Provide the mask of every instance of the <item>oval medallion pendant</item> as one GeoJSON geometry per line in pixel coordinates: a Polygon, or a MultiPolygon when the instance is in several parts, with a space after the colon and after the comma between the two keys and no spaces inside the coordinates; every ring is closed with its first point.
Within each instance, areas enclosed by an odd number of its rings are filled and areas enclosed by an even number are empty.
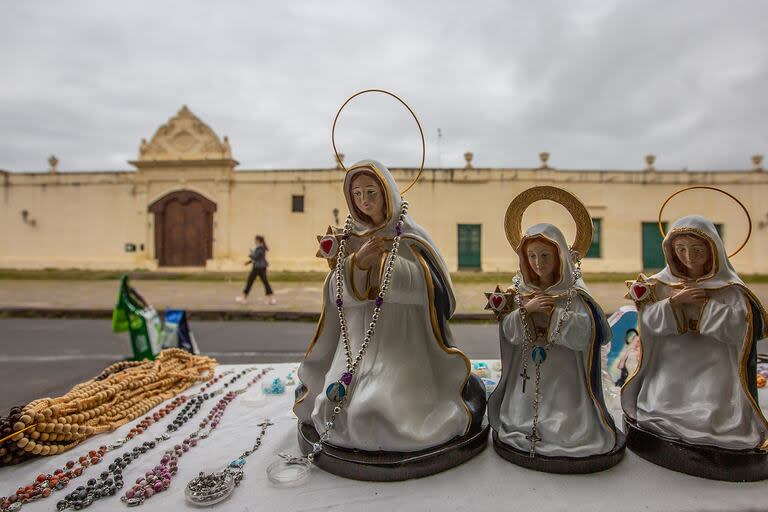
{"type": "Polygon", "coordinates": [[[541,364],[545,361],[547,356],[546,349],[543,347],[535,347],[532,352],[531,356],[533,361],[537,364],[541,364]]]}
{"type": "Polygon", "coordinates": [[[185,491],[185,495],[187,502],[193,505],[204,507],[214,505],[228,498],[234,491],[236,484],[235,478],[230,471],[225,470],[219,472],[207,474],[201,472],[198,477],[191,480],[187,485],[185,491]]]}
{"type": "Polygon", "coordinates": [[[329,385],[326,390],[326,394],[328,399],[333,402],[341,402],[344,398],[346,394],[346,387],[341,381],[335,382],[329,385]]]}

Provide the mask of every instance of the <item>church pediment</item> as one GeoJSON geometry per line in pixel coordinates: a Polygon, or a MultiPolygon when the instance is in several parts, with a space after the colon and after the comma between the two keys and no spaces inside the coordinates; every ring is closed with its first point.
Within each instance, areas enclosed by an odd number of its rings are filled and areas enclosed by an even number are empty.
{"type": "Polygon", "coordinates": [[[212,129],[195,115],[184,105],[175,116],[171,117],[166,123],[159,127],[150,141],[142,140],[139,151],[138,163],[182,161],[227,160],[232,160],[231,150],[228,139],[225,135],[222,141],[212,129]]]}

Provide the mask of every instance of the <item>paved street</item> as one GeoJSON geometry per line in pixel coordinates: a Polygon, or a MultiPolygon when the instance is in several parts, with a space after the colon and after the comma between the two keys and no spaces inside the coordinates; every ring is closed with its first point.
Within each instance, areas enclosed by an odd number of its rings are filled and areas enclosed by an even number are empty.
{"type": "MultiPolygon", "coordinates": [[[[2,379],[0,398],[0,414],[5,413],[11,406],[28,402],[36,398],[61,395],[74,385],[92,377],[108,365],[130,354],[127,335],[112,334],[110,322],[106,320],[60,319],[0,319],[0,375],[2,379]]],[[[300,361],[316,325],[309,322],[268,322],[254,321],[208,322],[191,320],[191,326],[202,352],[214,357],[222,363],[233,364],[300,361]]],[[[495,324],[456,324],[452,329],[458,346],[473,358],[497,358],[498,350],[495,324]]]]}
{"type": "MultiPolygon", "coordinates": [[[[241,291],[242,283],[238,281],[183,281],[161,280],[135,280],[130,283],[157,309],[162,310],[169,307],[202,312],[220,311],[241,312],[319,312],[321,308],[322,292],[322,282],[274,282],[276,305],[263,304],[263,290],[256,286],[248,304],[237,304],[234,299],[241,291]]],[[[0,284],[0,308],[61,309],[89,309],[108,310],[114,306],[119,287],[119,280],[27,280],[1,279],[0,284]]],[[[484,292],[493,290],[496,282],[462,282],[453,284],[458,314],[484,314],[485,299],[484,292]]],[[[606,312],[612,312],[622,305],[630,303],[623,298],[627,288],[622,282],[592,283],[589,288],[606,312]]],[[[752,287],[756,293],[768,296],[768,285],[760,284],[752,287]]],[[[501,282],[502,287],[507,287],[510,283],[501,282]]]]}

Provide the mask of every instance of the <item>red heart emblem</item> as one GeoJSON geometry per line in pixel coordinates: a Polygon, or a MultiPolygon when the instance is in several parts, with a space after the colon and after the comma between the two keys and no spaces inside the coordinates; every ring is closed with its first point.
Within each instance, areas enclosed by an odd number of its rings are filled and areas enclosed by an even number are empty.
{"type": "Polygon", "coordinates": [[[492,295],[491,297],[491,301],[492,305],[495,309],[499,309],[504,299],[501,295],[492,295]]]}
{"type": "Polygon", "coordinates": [[[327,238],[325,239],[324,239],[320,242],[320,246],[321,250],[324,254],[329,255],[333,247],[334,243],[333,239],[327,238]]]}
{"type": "Polygon", "coordinates": [[[638,300],[642,300],[648,291],[648,287],[644,285],[639,283],[632,284],[631,290],[634,297],[638,300]]]}

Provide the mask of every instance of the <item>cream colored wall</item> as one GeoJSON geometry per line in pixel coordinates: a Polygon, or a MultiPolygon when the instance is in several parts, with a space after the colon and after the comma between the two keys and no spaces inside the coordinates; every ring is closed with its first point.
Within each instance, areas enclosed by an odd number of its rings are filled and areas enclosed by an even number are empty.
{"type": "Polygon", "coordinates": [[[344,222],[347,212],[339,181],[343,174],[332,170],[311,170],[302,172],[288,171],[237,172],[232,190],[232,208],[234,212],[231,225],[232,239],[232,269],[242,269],[256,234],[264,236],[270,249],[268,259],[272,269],[300,271],[329,269],[325,261],[315,257],[318,248],[316,235],[325,233],[327,227],[334,224],[333,208],[338,208],[340,223],[344,222]],[[304,213],[292,213],[292,195],[304,195],[304,213]]]}
{"type": "MultiPolygon", "coordinates": [[[[0,266],[18,268],[154,268],[154,218],[147,210],[149,204],[168,193],[184,189],[196,191],[218,204],[214,219],[214,257],[205,267],[210,270],[241,270],[255,234],[264,234],[270,246],[269,261],[273,270],[326,270],[325,262],[313,256],[317,249],[316,235],[334,222],[332,210],[337,207],[342,224],[348,211],[340,189],[342,172],[330,169],[287,171],[233,171],[224,164],[179,164],[122,173],[9,174],[0,192],[0,224],[5,242],[0,250],[0,266]],[[291,195],[304,195],[305,213],[291,213],[291,195]],[[23,223],[20,212],[26,208],[37,222],[35,228],[23,223]],[[124,253],[126,243],[145,244],[145,252],[124,253]]],[[[485,271],[514,271],[518,262],[505,237],[502,224],[507,205],[516,194],[531,186],[547,184],[562,187],[580,197],[594,217],[603,218],[602,258],[584,260],[583,268],[589,272],[638,272],[642,265],[641,221],[655,221],[660,203],[675,190],[698,183],[722,187],[742,199],[755,218],[752,241],[732,262],[740,273],[768,273],[768,261],[760,256],[768,249],[765,232],[756,222],[766,215],[763,197],[768,194],[768,174],[761,172],[721,172],[717,173],[574,171],[495,169],[426,170],[419,184],[407,194],[413,217],[432,234],[453,271],[458,267],[457,223],[482,224],[482,266],[485,271]]],[[[746,234],[743,215],[735,205],[716,194],[695,192],[672,202],[666,216],[670,221],[684,214],[699,213],[725,225],[726,246],[733,250],[746,234]]],[[[573,222],[560,206],[544,202],[534,204],[524,218],[524,226],[546,221],[563,227],[568,240],[573,240],[573,222]]],[[[414,177],[414,170],[394,171],[402,187],[414,177]]]]}
{"type": "Polygon", "coordinates": [[[137,208],[136,191],[126,174],[90,174],[54,175],[12,175],[0,191],[0,221],[3,242],[0,251],[0,266],[11,268],[88,268],[99,269],[142,267],[140,253],[125,253],[124,243],[134,243],[138,246],[145,241],[137,223],[141,215],[137,208]],[[21,210],[27,210],[35,225],[23,222],[21,210]]]}

